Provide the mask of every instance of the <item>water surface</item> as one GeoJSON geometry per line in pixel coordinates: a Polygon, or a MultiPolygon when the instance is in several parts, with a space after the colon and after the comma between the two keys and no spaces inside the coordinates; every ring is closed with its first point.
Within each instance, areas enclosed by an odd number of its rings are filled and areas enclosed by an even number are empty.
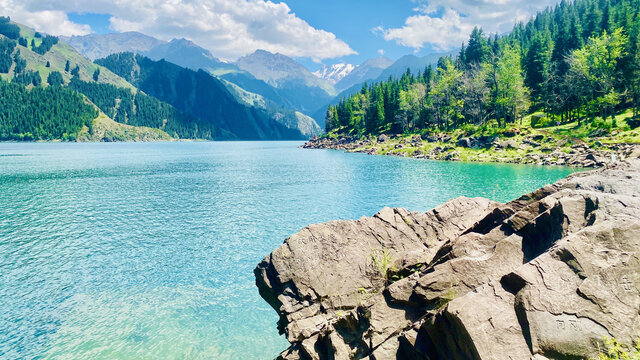
{"type": "Polygon", "coordinates": [[[169,358],[202,359],[271,359],[288,344],[276,331],[277,314],[258,296],[252,271],[257,263],[291,234],[309,224],[336,219],[353,219],[374,214],[385,206],[397,206],[423,212],[457,196],[482,196],[505,202],[565,176],[573,170],[566,168],[440,162],[342,153],[338,151],[297,149],[298,142],[196,142],[188,143],[36,144],[0,143],[0,359],[146,359],[169,358]]]}

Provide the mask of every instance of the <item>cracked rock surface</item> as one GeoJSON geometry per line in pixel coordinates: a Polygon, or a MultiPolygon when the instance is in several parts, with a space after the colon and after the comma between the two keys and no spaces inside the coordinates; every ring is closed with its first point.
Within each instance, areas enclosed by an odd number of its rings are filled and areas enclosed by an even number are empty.
{"type": "Polygon", "coordinates": [[[280,315],[278,327],[292,345],[278,357],[284,359],[578,359],[595,356],[604,337],[614,337],[627,345],[640,338],[640,160],[633,159],[590,172],[577,173],[506,204],[501,204],[480,198],[460,198],[452,200],[426,213],[413,213],[403,209],[384,209],[372,217],[353,221],[337,221],[310,226],[289,238],[257,266],[255,273],[260,294],[280,315]]]}

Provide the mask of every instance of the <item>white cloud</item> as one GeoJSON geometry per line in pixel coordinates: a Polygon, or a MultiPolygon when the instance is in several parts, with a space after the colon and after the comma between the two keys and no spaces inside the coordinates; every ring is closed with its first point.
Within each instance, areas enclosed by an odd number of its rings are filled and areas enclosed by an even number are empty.
{"type": "Polygon", "coordinates": [[[407,18],[404,25],[398,28],[386,28],[379,27],[374,30],[382,34],[383,38],[388,41],[394,41],[401,45],[413,48],[417,50],[429,45],[437,50],[450,50],[459,46],[466,41],[474,26],[480,26],[488,33],[503,33],[509,31],[517,21],[525,21],[537,12],[560,1],[556,0],[541,0],[534,2],[527,0],[443,0],[417,1],[420,5],[413,10],[417,13],[407,18]]]}
{"type": "Polygon", "coordinates": [[[382,56],[383,55],[385,54],[385,50],[383,49],[379,49],[378,48],[377,53],[382,56]]]}
{"type": "Polygon", "coordinates": [[[50,34],[70,36],[73,35],[85,35],[92,32],[90,26],[82,24],[76,24],[69,20],[65,12],[57,10],[47,10],[25,11],[23,2],[11,0],[0,0],[0,8],[3,16],[9,15],[15,20],[29,26],[34,27],[39,31],[50,34]]]}
{"type": "Polygon", "coordinates": [[[73,32],[79,35],[90,31],[88,27],[71,23],[64,14],[70,12],[111,13],[110,25],[116,31],[137,31],[166,40],[174,38],[187,38],[212,51],[214,55],[227,60],[233,59],[260,49],[295,57],[309,57],[317,61],[324,59],[356,54],[350,46],[330,32],[312,27],[293,13],[286,3],[277,3],[261,0],[65,0],[0,0],[2,8],[12,10],[7,12],[18,21],[23,21],[29,25],[54,34],[68,35],[73,32]],[[33,15],[44,11],[50,13],[57,13],[59,21],[47,21],[37,18],[33,15]]]}

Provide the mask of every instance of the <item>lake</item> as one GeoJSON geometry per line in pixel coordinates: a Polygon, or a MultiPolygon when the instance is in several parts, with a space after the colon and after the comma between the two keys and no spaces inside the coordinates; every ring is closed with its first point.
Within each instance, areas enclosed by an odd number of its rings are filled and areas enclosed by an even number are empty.
{"type": "Polygon", "coordinates": [[[443,162],[343,153],[338,151],[297,149],[301,142],[182,142],[178,143],[1,143],[0,148],[0,359],[145,359],[168,358],[203,359],[271,359],[288,346],[286,340],[276,332],[277,314],[259,297],[252,272],[257,263],[283,242],[285,238],[309,224],[372,215],[387,205],[423,212],[457,196],[482,196],[505,202],[572,173],[570,168],[443,162]]]}

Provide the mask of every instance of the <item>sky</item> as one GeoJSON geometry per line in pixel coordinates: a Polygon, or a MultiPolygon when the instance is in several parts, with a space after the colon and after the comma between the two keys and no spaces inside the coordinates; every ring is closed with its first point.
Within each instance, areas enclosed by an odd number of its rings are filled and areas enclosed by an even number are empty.
{"type": "Polygon", "coordinates": [[[509,31],[516,21],[526,21],[538,11],[556,4],[558,0],[432,0],[296,0],[276,1],[252,0],[0,0],[1,15],[9,15],[16,21],[53,35],[80,35],[132,31],[138,31],[161,39],[186,38],[211,51],[213,55],[227,61],[233,61],[258,49],[280,53],[295,58],[313,71],[323,64],[348,63],[359,64],[373,57],[386,56],[394,60],[406,54],[424,55],[451,51],[460,47],[475,26],[480,26],[488,33],[503,33],[509,31]]]}

